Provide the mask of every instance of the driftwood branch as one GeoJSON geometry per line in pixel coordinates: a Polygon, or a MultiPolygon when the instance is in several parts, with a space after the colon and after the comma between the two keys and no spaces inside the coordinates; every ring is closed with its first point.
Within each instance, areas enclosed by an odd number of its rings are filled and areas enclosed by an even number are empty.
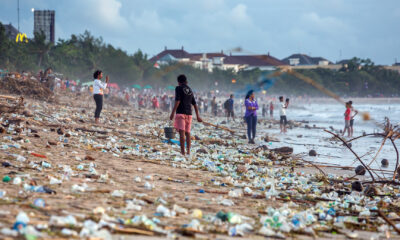
{"type": "Polygon", "coordinates": [[[399,234],[400,234],[400,231],[393,222],[382,213],[382,211],[378,210],[376,210],[376,211],[381,218],[391,226],[392,226],[395,231],[399,234]]]}
{"type": "Polygon", "coordinates": [[[213,124],[208,122],[203,121],[203,123],[204,125],[213,126],[213,127],[227,131],[233,134],[236,132],[228,128],[218,125],[213,124]]]}
{"type": "Polygon", "coordinates": [[[342,142],[355,156],[364,167],[369,173],[373,181],[374,183],[375,181],[375,179],[372,173],[369,168],[361,159],[351,148],[346,141],[336,134],[328,130],[324,130],[324,131],[329,133],[334,136],[342,142]]]}
{"type": "Polygon", "coordinates": [[[395,179],[398,172],[399,164],[399,152],[395,143],[393,139],[390,138],[392,144],[396,152],[396,164],[393,176],[393,180],[395,179]]]}

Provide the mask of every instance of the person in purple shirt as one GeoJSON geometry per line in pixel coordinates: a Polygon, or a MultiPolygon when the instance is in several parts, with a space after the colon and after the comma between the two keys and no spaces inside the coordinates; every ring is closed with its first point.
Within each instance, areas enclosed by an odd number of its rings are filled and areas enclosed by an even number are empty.
{"type": "Polygon", "coordinates": [[[256,132],[257,118],[257,111],[259,107],[255,98],[253,90],[250,90],[247,94],[245,100],[245,104],[246,110],[244,118],[245,118],[247,125],[247,133],[250,145],[251,144],[255,144],[254,140],[256,132]]]}

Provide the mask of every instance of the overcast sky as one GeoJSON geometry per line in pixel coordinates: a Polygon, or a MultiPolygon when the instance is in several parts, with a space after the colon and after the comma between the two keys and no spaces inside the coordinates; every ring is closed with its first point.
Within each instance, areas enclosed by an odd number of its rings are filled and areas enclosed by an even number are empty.
{"type": "MultiPolygon", "coordinates": [[[[105,42],[132,53],[139,49],[152,56],[163,50],[166,45],[170,50],[183,47],[190,52],[203,52],[228,51],[239,46],[249,54],[270,54],[280,59],[295,53],[302,53],[324,57],[333,62],[355,56],[363,58],[370,58],[378,64],[393,64],[396,57],[400,62],[400,0],[233,0],[20,0],[20,30],[32,36],[33,29],[33,14],[30,9],[50,9],[56,11],[56,39],[67,39],[72,34],[78,34],[88,30],[95,36],[102,36],[105,42]]],[[[0,22],[17,25],[17,0],[0,0],[0,22]]]]}

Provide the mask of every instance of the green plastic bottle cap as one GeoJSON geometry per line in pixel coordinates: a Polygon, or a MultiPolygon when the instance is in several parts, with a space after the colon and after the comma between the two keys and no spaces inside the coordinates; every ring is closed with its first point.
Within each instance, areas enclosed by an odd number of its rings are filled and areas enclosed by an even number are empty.
{"type": "Polygon", "coordinates": [[[8,182],[12,181],[11,180],[11,178],[7,175],[5,176],[4,176],[2,181],[7,183],[8,182]]]}

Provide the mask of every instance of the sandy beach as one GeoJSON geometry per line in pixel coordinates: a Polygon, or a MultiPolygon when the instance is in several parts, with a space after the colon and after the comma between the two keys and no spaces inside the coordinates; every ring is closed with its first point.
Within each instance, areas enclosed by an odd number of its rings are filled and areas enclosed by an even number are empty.
{"type": "MultiPolygon", "coordinates": [[[[173,238],[228,239],[234,236],[232,227],[245,223],[252,227],[242,230],[246,239],[263,239],[267,233],[259,232],[263,225],[260,221],[263,215],[268,215],[270,209],[290,209],[294,214],[319,205],[323,206],[335,200],[320,200],[330,194],[333,189],[351,190],[351,182],[339,181],[345,176],[353,176],[354,168],[344,169],[333,165],[347,166],[336,160],[324,161],[333,157],[329,153],[343,159],[348,155],[338,141],[324,142],[329,136],[316,126],[308,130],[298,117],[287,135],[279,135],[277,120],[259,119],[257,145],[249,145],[244,137],[245,125],[240,121],[220,125],[235,130],[234,136],[226,131],[194,122],[193,127],[193,146],[191,160],[180,157],[178,145],[165,143],[163,128],[168,125],[167,113],[148,110],[137,111],[127,106],[112,105],[106,102],[101,126],[97,126],[92,123],[94,104],[89,97],[62,94],[55,103],[27,99],[24,106],[32,115],[9,113],[1,115],[0,121],[3,125],[0,156],[3,163],[8,162],[11,166],[0,168],[0,176],[11,176],[11,182],[2,184],[0,189],[6,193],[0,200],[1,228],[12,228],[16,216],[23,211],[29,216],[29,224],[43,229],[42,238],[71,238],[83,237],[81,229],[87,229],[87,221],[93,221],[97,227],[87,236],[118,239],[148,239],[173,238]],[[319,183],[319,191],[314,194],[295,186],[298,181],[319,183]],[[214,218],[221,211],[225,213],[232,212],[242,217],[236,223],[214,218]],[[47,186],[55,193],[49,194],[29,191],[26,186],[47,186]],[[270,150],[284,146],[293,148],[293,154],[285,155],[270,150]],[[73,216],[77,223],[72,225],[65,221],[57,220],[53,216],[73,216]],[[306,156],[310,148],[316,149],[319,155],[313,158],[306,156]],[[151,219],[151,224],[136,220],[135,216],[145,216],[151,219]],[[34,201],[39,198],[44,200],[45,207],[35,206],[34,201]],[[280,193],[272,192],[271,184],[262,184],[263,181],[272,182],[280,193]],[[325,176],[317,168],[300,160],[312,161],[324,172],[325,176]],[[12,184],[15,178],[20,178],[21,183],[12,184]],[[160,206],[166,207],[166,212],[160,211],[160,206]],[[269,141],[264,140],[266,135],[271,136],[269,141]],[[289,176],[295,181],[286,181],[289,176]]],[[[339,240],[351,237],[362,238],[380,238],[389,234],[384,227],[377,228],[384,223],[371,212],[371,224],[361,221],[358,226],[341,228],[324,220],[316,221],[304,228],[288,232],[276,230],[268,233],[270,237],[309,238],[332,238],[332,231],[339,240]]],[[[337,209],[337,216],[357,216],[354,211],[347,212],[337,209]]],[[[205,119],[219,125],[225,118],[212,118],[206,114],[205,119]]],[[[355,177],[361,181],[369,179],[368,175],[355,177]]],[[[398,198],[393,198],[390,203],[396,206],[398,198]]],[[[391,192],[398,193],[397,187],[391,192]]],[[[295,105],[292,113],[296,114],[295,105]]]]}

